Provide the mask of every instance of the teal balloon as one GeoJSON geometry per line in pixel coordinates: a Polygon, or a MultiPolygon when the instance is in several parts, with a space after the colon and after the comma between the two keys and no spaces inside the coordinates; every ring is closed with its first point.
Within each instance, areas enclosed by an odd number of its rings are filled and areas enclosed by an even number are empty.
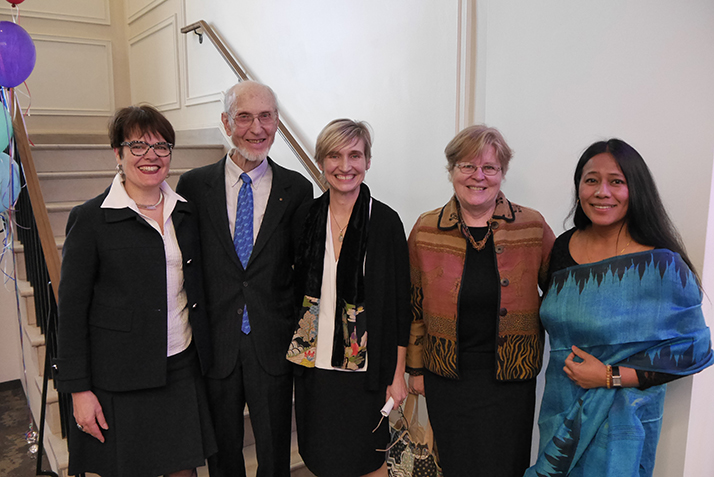
{"type": "Polygon", "coordinates": [[[12,122],[9,112],[0,104],[0,151],[4,151],[8,147],[10,139],[13,133],[12,122]]]}
{"type": "Polygon", "coordinates": [[[0,213],[7,211],[16,201],[20,191],[20,170],[18,164],[5,153],[0,152],[0,213]]]}

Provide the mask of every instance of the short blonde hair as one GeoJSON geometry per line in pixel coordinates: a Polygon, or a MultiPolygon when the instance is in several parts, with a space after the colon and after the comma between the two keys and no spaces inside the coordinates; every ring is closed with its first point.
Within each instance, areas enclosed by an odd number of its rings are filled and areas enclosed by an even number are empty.
{"type": "Polygon", "coordinates": [[[369,124],[363,121],[356,121],[349,119],[337,119],[330,122],[319,134],[316,142],[315,159],[318,164],[322,165],[325,158],[328,154],[350,144],[356,140],[362,139],[364,143],[364,154],[367,161],[371,160],[371,149],[372,141],[369,124]]]}
{"type": "Polygon", "coordinates": [[[496,129],[482,125],[473,125],[464,129],[453,138],[445,148],[445,153],[447,161],[447,170],[451,173],[454,169],[456,164],[465,160],[470,160],[481,155],[487,146],[493,146],[500,164],[503,174],[507,172],[510,160],[512,157],[513,153],[500,132],[496,129]]]}

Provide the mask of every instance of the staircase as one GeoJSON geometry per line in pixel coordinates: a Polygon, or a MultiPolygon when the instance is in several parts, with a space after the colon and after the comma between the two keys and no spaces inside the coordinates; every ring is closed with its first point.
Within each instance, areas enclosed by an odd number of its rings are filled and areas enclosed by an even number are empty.
{"type": "MultiPolygon", "coordinates": [[[[101,193],[110,185],[115,173],[116,162],[112,149],[106,144],[63,144],[60,137],[56,144],[40,144],[33,147],[32,152],[56,243],[60,254],[64,241],[65,225],[71,208],[101,193]]],[[[18,242],[14,242],[23,333],[22,337],[27,379],[25,392],[29,399],[34,419],[39,422],[40,415],[45,349],[45,339],[36,323],[36,316],[42,316],[42,310],[35,310],[34,297],[35,291],[26,280],[24,253],[24,247],[18,242]]],[[[66,441],[61,435],[58,395],[51,382],[48,391],[45,438],[45,450],[52,467],[61,477],[67,477],[68,455],[66,441]]],[[[176,146],[172,154],[171,171],[168,182],[174,189],[180,175],[185,171],[217,161],[225,152],[223,144],[205,145],[176,146]]],[[[248,475],[254,476],[257,468],[252,430],[247,409],[244,416],[246,432],[244,451],[248,475]]],[[[294,476],[307,477],[312,475],[304,466],[297,450],[296,436],[294,431],[291,460],[294,476]]],[[[202,477],[208,476],[207,467],[202,467],[198,474],[202,477]]],[[[93,137],[88,142],[96,142],[93,137]]]]}

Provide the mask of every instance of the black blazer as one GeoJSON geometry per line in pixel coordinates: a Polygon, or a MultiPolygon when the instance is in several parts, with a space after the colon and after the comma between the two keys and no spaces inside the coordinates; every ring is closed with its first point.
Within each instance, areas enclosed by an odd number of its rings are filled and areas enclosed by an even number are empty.
{"type": "MultiPolygon", "coordinates": [[[[410,300],[410,274],[407,242],[403,225],[397,213],[387,205],[373,198],[370,218],[366,252],[365,279],[365,311],[367,315],[368,353],[368,364],[366,389],[374,391],[381,390],[392,383],[397,362],[398,346],[408,346],[412,318],[410,300]]],[[[304,222],[311,205],[307,204],[298,210],[293,222],[293,227],[298,235],[303,233],[304,222]]],[[[296,284],[296,308],[300,309],[303,295],[300,284],[296,284]]],[[[301,374],[303,367],[296,366],[296,372],[301,374]]],[[[296,316],[294,323],[295,328],[300,317],[296,316]]]]}
{"type": "MultiPolygon", "coordinates": [[[[126,391],[163,386],[166,382],[167,354],[167,296],[165,251],[162,238],[149,224],[131,209],[100,209],[101,205],[108,193],[108,188],[104,193],[71,210],[67,224],[59,290],[59,317],[58,356],[55,362],[55,378],[58,390],[66,393],[86,391],[95,387],[110,391],[126,391]]],[[[172,215],[172,219],[183,260],[184,284],[188,299],[189,319],[202,368],[207,370],[211,357],[208,323],[204,314],[198,223],[194,208],[189,204],[178,201],[172,215]]]]}
{"type": "Polygon", "coordinates": [[[271,191],[263,220],[248,265],[244,269],[234,249],[227,213],[225,183],[225,157],[216,163],[189,171],[181,176],[176,191],[198,207],[204,274],[204,286],[214,354],[213,364],[207,373],[208,377],[220,379],[230,375],[238,359],[243,308],[247,303],[252,337],[255,342],[258,361],[266,372],[275,376],[288,373],[291,367],[284,357],[292,335],[293,311],[293,245],[290,226],[293,215],[298,206],[312,198],[312,184],[300,174],[281,167],[268,158],[273,175],[271,191]]]}

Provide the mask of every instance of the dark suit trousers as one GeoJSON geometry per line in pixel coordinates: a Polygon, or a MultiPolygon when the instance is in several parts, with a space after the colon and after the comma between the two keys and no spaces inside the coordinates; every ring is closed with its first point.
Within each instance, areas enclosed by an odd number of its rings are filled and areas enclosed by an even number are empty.
{"type": "Polygon", "coordinates": [[[266,373],[257,361],[254,341],[251,334],[245,335],[240,333],[238,345],[240,351],[236,367],[230,375],[223,379],[206,379],[218,448],[218,453],[209,458],[209,468],[211,477],[244,477],[246,473],[242,450],[244,438],[244,407],[247,402],[256,443],[256,453],[258,461],[257,477],[290,477],[290,450],[292,411],[292,393],[293,385],[291,373],[279,376],[273,376],[266,373]]]}

